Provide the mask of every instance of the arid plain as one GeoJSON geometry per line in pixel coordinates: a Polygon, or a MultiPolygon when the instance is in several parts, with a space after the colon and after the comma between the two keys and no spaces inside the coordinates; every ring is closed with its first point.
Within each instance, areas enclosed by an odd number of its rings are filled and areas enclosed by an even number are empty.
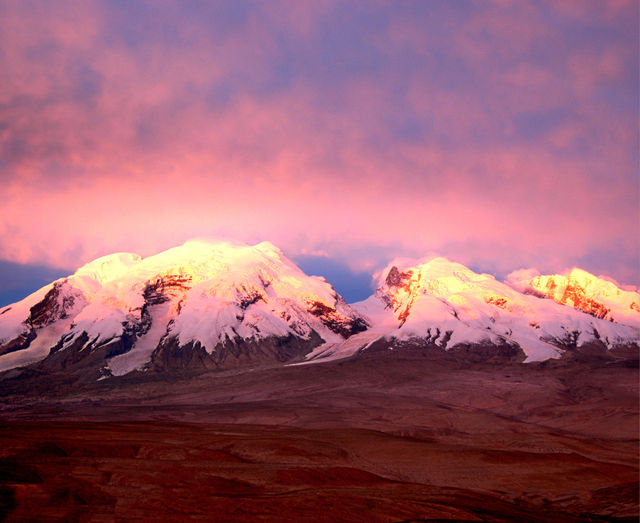
{"type": "Polygon", "coordinates": [[[390,351],[331,363],[177,375],[131,376],[87,384],[69,384],[62,375],[3,380],[0,440],[0,502],[7,521],[100,521],[133,520],[396,521],[460,520],[465,521],[636,521],[638,514],[638,359],[576,358],[532,364],[486,364],[465,362],[443,352],[390,351]]]}

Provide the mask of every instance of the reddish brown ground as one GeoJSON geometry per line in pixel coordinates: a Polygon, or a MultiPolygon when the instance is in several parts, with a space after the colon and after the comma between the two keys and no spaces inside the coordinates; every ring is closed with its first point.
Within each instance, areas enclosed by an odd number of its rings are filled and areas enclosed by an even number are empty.
{"type": "Polygon", "coordinates": [[[0,504],[9,521],[116,521],[120,520],[293,521],[403,521],[446,520],[483,521],[638,521],[638,369],[626,364],[580,363],[569,365],[478,367],[422,358],[382,356],[371,359],[291,368],[219,373],[161,381],[113,380],[85,387],[49,384],[50,391],[32,395],[5,381],[0,423],[0,504]]]}

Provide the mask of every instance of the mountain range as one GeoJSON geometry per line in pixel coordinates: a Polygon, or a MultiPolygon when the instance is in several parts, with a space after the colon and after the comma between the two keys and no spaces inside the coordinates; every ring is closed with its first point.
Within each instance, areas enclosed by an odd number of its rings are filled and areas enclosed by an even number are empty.
{"type": "Polygon", "coordinates": [[[323,277],[307,275],[270,242],[251,245],[196,240],[147,258],[129,253],[118,253],[99,258],[0,311],[0,371],[10,371],[11,377],[23,372],[68,372],[87,380],[98,380],[131,373],[173,371],[187,369],[224,369],[262,365],[311,364],[393,350],[438,351],[466,360],[489,362],[530,362],[566,358],[577,353],[609,358],[638,351],[640,344],[640,295],[580,269],[557,275],[540,275],[530,271],[516,271],[503,282],[440,256],[413,263],[392,262],[378,275],[375,293],[364,301],[349,305],[323,277]]]}

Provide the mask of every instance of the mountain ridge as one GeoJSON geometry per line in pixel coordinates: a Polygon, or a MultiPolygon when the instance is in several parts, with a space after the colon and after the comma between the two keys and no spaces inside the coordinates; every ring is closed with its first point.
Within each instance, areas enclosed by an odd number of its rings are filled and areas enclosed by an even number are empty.
{"type": "MultiPolygon", "coordinates": [[[[561,357],[567,351],[588,344],[597,349],[611,349],[629,344],[637,347],[640,336],[635,324],[620,324],[611,319],[607,320],[565,303],[560,303],[540,293],[524,292],[518,289],[517,285],[500,282],[492,275],[476,273],[463,265],[443,257],[432,257],[411,265],[396,261],[379,273],[377,290],[369,299],[351,305],[364,316],[378,333],[377,337],[364,334],[358,336],[368,339],[366,345],[355,347],[354,339],[349,343],[350,351],[343,347],[319,347],[308,358],[312,360],[342,358],[359,352],[386,338],[390,344],[439,348],[443,350],[458,347],[483,349],[488,345],[503,347],[519,347],[524,353],[523,360],[529,362],[561,357]]],[[[626,292],[625,299],[631,294],[637,300],[638,294],[626,292]]]]}
{"type": "Polygon", "coordinates": [[[144,259],[132,254],[119,254],[102,257],[82,267],[72,276],[58,280],[19,302],[4,309],[0,317],[0,352],[24,355],[24,350],[30,350],[35,361],[52,356],[62,368],[70,364],[65,355],[72,351],[76,360],[87,350],[103,350],[106,360],[144,349],[127,366],[120,361],[116,372],[139,370],[139,362],[146,362],[164,339],[168,348],[175,337],[178,347],[189,346],[203,357],[214,355],[216,347],[232,344],[238,339],[276,339],[309,341],[322,335],[324,339],[339,339],[346,333],[364,328],[362,321],[324,279],[305,275],[272,244],[264,242],[252,247],[224,242],[190,241],[181,246],[144,259]],[[51,355],[47,354],[50,337],[60,336],[51,355]],[[37,343],[40,334],[44,334],[45,344],[37,343]],[[164,322],[164,329],[151,329],[164,322]]]}
{"type": "Polygon", "coordinates": [[[366,350],[405,347],[448,351],[483,358],[531,362],[560,357],[583,346],[603,355],[623,346],[637,351],[640,339],[639,294],[623,290],[584,271],[575,270],[567,275],[530,276],[525,270],[502,283],[490,274],[479,274],[444,257],[433,257],[414,263],[391,263],[379,274],[376,292],[364,301],[349,305],[323,277],[306,275],[274,245],[266,241],[253,246],[195,239],[145,259],[133,253],[118,253],[101,257],[0,311],[0,371],[33,364],[45,372],[64,371],[85,373],[88,380],[135,372],[198,368],[229,368],[264,364],[313,363],[355,356],[366,350]]]}

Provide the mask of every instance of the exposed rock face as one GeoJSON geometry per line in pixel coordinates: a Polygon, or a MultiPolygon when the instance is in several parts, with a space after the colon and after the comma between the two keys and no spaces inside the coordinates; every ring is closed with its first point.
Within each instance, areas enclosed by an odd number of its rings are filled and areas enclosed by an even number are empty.
{"type": "Polygon", "coordinates": [[[396,266],[392,266],[384,280],[388,291],[386,292],[378,288],[378,294],[387,306],[392,309],[397,315],[401,325],[405,323],[410,313],[415,297],[414,293],[416,281],[413,277],[415,272],[411,269],[401,272],[396,266]]]}
{"type": "Polygon", "coordinates": [[[400,272],[396,266],[393,266],[389,271],[385,280],[388,287],[404,287],[406,282],[412,277],[413,271],[409,270],[405,272],[400,272]]]}
{"type": "Polygon", "coordinates": [[[373,343],[360,353],[359,357],[367,358],[382,353],[386,353],[390,351],[394,354],[422,355],[426,357],[466,364],[478,364],[500,365],[523,362],[527,356],[518,345],[506,343],[477,343],[457,344],[451,348],[447,349],[448,340],[452,333],[448,332],[441,336],[438,334],[432,337],[420,338],[411,338],[402,340],[396,339],[386,339],[382,338],[373,343]]]}
{"type": "Polygon", "coordinates": [[[36,337],[36,333],[34,329],[29,329],[14,338],[6,342],[0,346],[0,356],[13,352],[22,350],[28,348],[30,344],[36,337]]]}
{"type": "Polygon", "coordinates": [[[94,381],[106,375],[103,370],[105,360],[126,352],[131,349],[135,338],[131,332],[122,336],[99,342],[89,340],[87,334],[83,333],[72,341],[69,345],[64,346],[62,339],[51,351],[49,356],[33,366],[40,372],[56,372],[65,371],[84,381],[94,381]]]}
{"type": "Polygon", "coordinates": [[[74,309],[76,302],[82,300],[82,293],[69,287],[66,280],[54,282],[53,286],[45,296],[43,300],[30,308],[30,315],[26,322],[35,328],[46,326],[53,323],[60,319],[67,318],[69,313],[74,309]],[[67,289],[67,293],[62,291],[67,289]]]}
{"type": "Polygon", "coordinates": [[[610,309],[603,304],[587,296],[585,289],[578,282],[571,278],[566,279],[562,279],[558,282],[558,278],[548,277],[536,277],[531,283],[533,288],[545,297],[550,298],[558,303],[571,306],[579,309],[598,318],[605,318],[613,321],[610,309]]]}
{"type": "Polygon", "coordinates": [[[319,301],[310,302],[309,312],[316,317],[328,328],[333,332],[345,338],[367,329],[368,325],[364,319],[360,317],[348,317],[341,314],[333,307],[328,306],[319,301]]]}
{"type": "Polygon", "coordinates": [[[187,290],[191,288],[192,277],[188,275],[179,275],[169,274],[157,277],[154,281],[150,281],[146,283],[143,293],[144,300],[146,306],[163,303],[176,298],[182,299],[187,290]]]}
{"type": "MultiPolygon", "coordinates": [[[[28,309],[22,311],[28,316],[22,321],[17,323],[13,330],[15,334],[4,337],[0,336],[0,356],[14,352],[26,350],[37,337],[41,329],[66,319],[85,305],[85,301],[82,293],[68,284],[67,280],[63,279],[53,283],[48,290],[35,299],[33,304],[27,303],[28,309]]],[[[12,307],[7,307],[2,312],[0,322],[5,319],[10,324],[17,310],[12,307]]]]}
{"type": "Polygon", "coordinates": [[[508,309],[508,298],[501,296],[496,296],[488,295],[484,297],[486,303],[494,305],[501,309],[508,309]]]}
{"type": "Polygon", "coordinates": [[[198,342],[190,342],[182,346],[176,337],[165,338],[158,348],[153,352],[148,369],[156,371],[222,369],[257,366],[263,364],[283,363],[299,360],[323,341],[315,332],[309,339],[302,339],[291,335],[284,337],[273,337],[257,340],[238,337],[216,345],[212,351],[208,351],[198,342]]]}
{"type": "Polygon", "coordinates": [[[640,327],[640,294],[634,291],[624,290],[611,281],[593,275],[583,270],[576,268],[563,274],[530,276],[522,278],[518,273],[528,274],[534,272],[530,270],[517,271],[508,277],[514,286],[519,290],[552,300],[563,305],[581,310],[597,318],[633,326],[640,327]]]}

